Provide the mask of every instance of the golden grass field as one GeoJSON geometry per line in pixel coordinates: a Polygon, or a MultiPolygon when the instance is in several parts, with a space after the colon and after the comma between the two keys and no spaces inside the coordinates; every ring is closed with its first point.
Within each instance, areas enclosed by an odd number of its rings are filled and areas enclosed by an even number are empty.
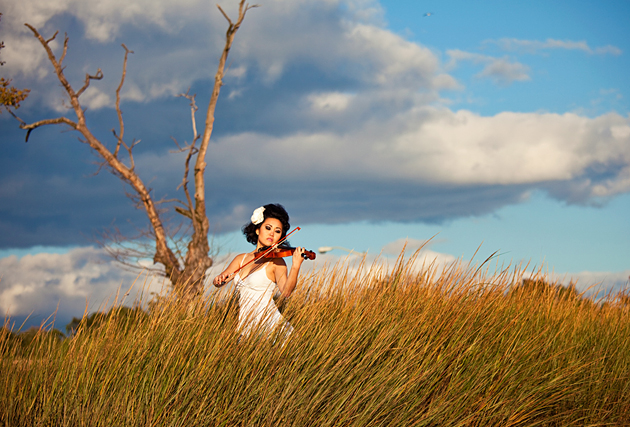
{"type": "Polygon", "coordinates": [[[374,264],[352,268],[344,261],[303,276],[294,295],[284,303],[284,314],[296,330],[283,344],[272,339],[240,339],[236,330],[237,302],[212,294],[191,307],[166,299],[147,311],[115,308],[90,327],[80,327],[74,336],[61,340],[42,330],[28,347],[16,345],[16,335],[5,328],[1,331],[0,426],[581,426],[630,425],[630,324],[628,298],[588,299],[573,289],[546,282],[543,274],[521,284],[525,272],[517,266],[493,271],[459,262],[445,268],[415,265],[414,258],[401,257],[389,271],[374,264]]]}

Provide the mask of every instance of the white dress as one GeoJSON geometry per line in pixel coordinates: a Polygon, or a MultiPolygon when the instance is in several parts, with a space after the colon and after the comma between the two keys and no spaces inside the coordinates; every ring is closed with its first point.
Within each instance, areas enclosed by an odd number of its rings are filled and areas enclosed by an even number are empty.
{"type": "Polygon", "coordinates": [[[236,288],[239,292],[239,317],[238,328],[243,336],[249,336],[254,329],[259,328],[262,334],[269,334],[277,327],[282,326],[282,333],[287,335],[294,331],[292,327],[284,318],[278,310],[273,300],[273,298],[276,288],[276,284],[267,277],[266,270],[267,264],[263,264],[258,268],[243,279],[238,273],[234,277],[236,288]]]}

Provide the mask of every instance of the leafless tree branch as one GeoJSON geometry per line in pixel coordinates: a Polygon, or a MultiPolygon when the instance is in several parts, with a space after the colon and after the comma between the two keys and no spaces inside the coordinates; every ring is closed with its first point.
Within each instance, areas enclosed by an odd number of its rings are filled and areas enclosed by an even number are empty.
{"type": "Polygon", "coordinates": [[[66,34],[64,36],[64,42],[63,51],[59,61],[60,66],[62,65],[63,61],[64,60],[67,53],[68,43],[69,39],[66,32],[66,34]]]}
{"type": "MultiPolygon", "coordinates": [[[[194,182],[195,186],[194,207],[191,211],[193,230],[185,261],[186,266],[192,264],[195,259],[206,258],[209,251],[208,237],[209,231],[209,223],[206,212],[205,195],[205,170],[207,166],[205,159],[207,154],[209,142],[212,134],[216,107],[225,71],[225,67],[229,52],[233,43],[235,35],[243,21],[248,10],[253,7],[246,4],[245,0],[240,0],[239,5],[238,19],[234,22],[230,19],[220,6],[217,6],[228,22],[224,47],[215,76],[215,82],[206,114],[205,127],[196,158],[194,169],[194,182]]],[[[198,277],[203,278],[205,268],[212,266],[211,262],[204,264],[197,263],[199,267],[194,274],[194,278],[198,277]]],[[[193,205],[191,200],[188,205],[193,205]]]]}
{"type": "Polygon", "coordinates": [[[124,45],[125,53],[121,78],[116,93],[116,109],[120,131],[112,130],[117,142],[113,152],[92,134],[86,123],[85,110],[81,105],[79,98],[88,88],[92,80],[100,80],[104,75],[99,68],[94,76],[87,73],[82,87],[76,92],[66,78],[63,65],[69,43],[66,34],[61,55],[58,60],[50,45],[58,33],[46,40],[33,26],[25,23],[44,48],[53,67],[58,80],[67,94],[77,121],[62,117],[28,124],[19,119],[21,128],[27,130],[27,140],[32,130],[48,124],[66,124],[79,133],[81,142],[87,144],[101,160],[99,169],[105,166],[133,190],[126,191],[128,198],[147,214],[150,227],[141,232],[143,245],[150,237],[153,247],[151,251],[140,250],[137,241],[130,244],[116,233],[107,237],[122,251],[112,249],[111,254],[122,263],[128,255],[137,256],[152,253],[153,263],[164,265],[164,275],[170,279],[181,296],[188,297],[201,294],[206,270],[213,264],[209,244],[209,221],[206,213],[204,176],[206,165],[205,160],[212,131],[216,106],[225,71],[226,61],[235,36],[248,10],[253,7],[240,0],[238,18],[233,22],[219,5],[219,10],[228,22],[225,43],[220,59],[206,116],[205,127],[202,136],[198,135],[195,114],[197,108],[194,95],[182,95],[190,101],[193,142],[182,147],[174,140],[180,151],[187,151],[184,174],[181,184],[186,196],[186,202],[178,201],[182,206],[176,206],[175,211],[189,218],[192,233],[183,235],[181,225],[174,228],[165,227],[162,217],[165,213],[164,205],[175,202],[171,200],[155,201],[151,190],[136,173],[132,149],[141,141],[134,139],[130,145],[124,142],[125,133],[120,94],[125,80],[128,55],[133,52],[124,45]],[[194,157],[194,172],[195,193],[193,198],[188,187],[188,178],[194,157]],[[119,157],[121,146],[129,153],[129,165],[125,164],[119,157]]]}
{"type": "Polygon", "coordinates": [[[193,220],[192,212],[191,210],[187,208],[185,209],[181,207],[177,206],[174,208],[176,212],[192,220],[193,220]]]}
{"type": "Polygon", "coordinates": [[[99,174],[103,168],[108,166],[106,162],[102,161],[98,161],[100,162],[94,162],[95,165],[96,163],[97,169],[91,176],[95,176],[99,174]]]}
{"type": "Polygon", "coordinates": [[[17,120],[20,122],[20,125],[26,125],[26,122],[24,121],[18,116],[10,109],[9,110],[8,106],[4,106],[5,110],[10,114],[17,120]]]}
{"type": "Polygon", "coordinates": [[[171,137],[171,138],[174,142],[178,149],[174,151],[171,152],[174,153],[179,153],[185,151],[186,147],[182,148],[179,144],[176,138],[172,136],[171,137]]]}
{"type": "MultiPolygon", "coordinates": [[[[50,38],[44,41],[46,42],[44,43],[48,44],[55,39],[59,32],[60,31],[56,31],[51,38],[50,38]]],[[[24,24],[28,27],[32,29],[28,24],[24,24]]]]}
{"type": "Polygon", "coordinates": [[[188,147],[188,153],[185,162],[185,168],[182,181],[178,188],[183,188],[187,202],[187,210],[185,211],[181,208],[176,208],[176,211],[181,214],[190,218],[195,223],[195,213],[193,204],[188,187],[188,179],[190,168],[190,163],[193,156],[198,153],[198,149],[196,147],[196,143],[200,136],[197,134],[196,119],[195,114],[198,109],[195,100],[196,95],[192,95],[189,93],[190,89],[186,93],[177,96],[184,97],[190,101],[191,115],[191,120],[193,131],[193,141],[188,147]]]}
{"type": "Polygon", "coordinates": [[[125,50],[125,54],[123,64],[123,68],[120,83],[116,91],[116,110],[118,118],[120,131],[119,135],[117,137],[117,145],[114,153],[115,158],[118,154],[121,144],[123,144],[124,130],[124,123],[122,114],[120,106],[120,93],[123,86],[126,75],[127,61],[129,53],[134,53],[127,48],[125,44],[122,44],[122,46],[125,50]]]}
{"type": "MultiPolygon", "coordinates": [[[[59,80],[69,97],[73,109],[77,117],[74,127],[85,138],[85,142],[100,156],[110,169],[126,183],[130,185],[135,191],[135,198],[141,202],[141,208],[145,210],[155,236],[155,249],[154,262],[161,263],[165,266],[167,275],[172,276],[177,283],[182,272],[176,256],[168,246],[167,237],[161,218],[150,193],[141,179],[135,172],[123,163],[100,141],[93,135],[86,125],[85,112],[79,101],[79,97],[65,77],[63,69],[57,60],[49,44],[56,35],[46,41],[32,25],[25,24],[33,33],[45,50],[59,80]]],[[[60,122],[65,122],[69,119],[63,118],[49,124],[60,122]]],[[[91,76],[86,78],[86,84],[96,76],[91,76]]],[[[38,122],[39,126],[48,123],[38,122]]]]}
{"type": "Polygon", "coordinates": [[[99,68],[94,76],[87,73],[85,78],[84,85],[76,94],[78,98],[89,86],[91,80],[100,80],[103,78],[103,74],[101,69],[99,68]]]}
{"type": "Polygon", "coordinates": [[[220,11],[224,17],[228,22],[231,27],[233,25],[231,20],[227,14],[224,11],[218,3],[217,6],[217,7],[220,11]]]}
{"type": "MultiPolygon", "coordinates": [[[[31,132],[35,129],[42,126],[54,124],[66,124],[76,130],[77,128],[77,124],[69,119],[65,117],[61,117],[59,118],[42,120],[31,124],[27,124],[18,118],[22,122],[19,127],[27,131],[25,142],[28,142],[29,137],[31,132]]],[[[14,115],[16,118],[18,117],[14,115]]]]}

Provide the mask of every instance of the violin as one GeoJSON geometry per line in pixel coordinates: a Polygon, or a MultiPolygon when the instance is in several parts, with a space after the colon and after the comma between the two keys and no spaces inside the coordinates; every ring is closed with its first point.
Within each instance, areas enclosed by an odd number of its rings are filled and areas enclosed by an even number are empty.
{"type": "MultiPolygon", "coordinates": [[[[292,256],[297,248],[293,247],[278,247],[269,251],[269,247],[261,247],[254,256],[254,259],[265,258],[279,258],[292,256]]],[[[314,260],[316,256],[315,252],[309,250],[305,250],[301,255],[305,260],[314,260]]]]}
{"type": "MultiPolygon", "coordinates": [[[[289,235],[296,231],[300,230],[300,227],[296,227],[293,231],[290,232],[275,245],[275,247],[262,247],[258,249],[256,253],[254,253],[254,258],[240,267],[226,278],[227,279],[223,281],[217,286],[222,286],[234,277],[235,274],[246,266],[255,261],[262,258],[278,258],[292,256],[297,248],[293,247],[281,247],[277,246],[283,241],[286,240],[289,235]]],[[[306,250],[301,255],[304,259],[315,260],[316,254],[312,251],[306,250]]]]}
{"type": "MultiPolygon", "coordinates": [[[[244,267],[255,261],[260,259],[271,258],[279,258],[292,256],[297,248],[293,247],[280,247],[274,248],[266,247],[262,247],[254,254],[254,258],[245,264],[240,267],[234,272],[225,280],[218,285],[222,286],[234,277],[234,275],[244,267]]],[[[306,250],[300,255],[306,260],[314,260],[316,256],[315,252],[306,250]]]]}

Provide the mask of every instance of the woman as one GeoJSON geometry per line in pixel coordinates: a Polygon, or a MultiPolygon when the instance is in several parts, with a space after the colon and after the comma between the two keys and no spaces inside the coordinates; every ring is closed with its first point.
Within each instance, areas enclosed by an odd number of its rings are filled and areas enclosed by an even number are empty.
{"type": "MultiPolygon", "coordinates": [[[[276,327],[281,325],[286,333],[290,334],[294,328],[283,318],[274,303],[273,298],[277,285],[283,297],[289,297],[295,289],[301,265],[304,260],[302,256],[305,250],[301,247],[295,249],[292,258],[292,267],[287,273],[287,265],[282,258],[259,257],[256,261],[250,262],[255,258],[255,254],[275,245],[286,236],[290,226],[288,212],[279,204],[268,204],[255,210],[251,218],[251,222],[244,226],[242,230],[248,242],[257,246],[253,252],[237,255],[223,272],[214,278],[213,283],[216,287],[220,287],[233,278],[240,295],[239,302],[239,321],[238,326],[241,334],[249,335],[254,328],[259,327],[263,328],[263,332],[270,332],[276,327]]],[[[288,242],[284,241],[279,247],[288,246],[288,242]]]]}

